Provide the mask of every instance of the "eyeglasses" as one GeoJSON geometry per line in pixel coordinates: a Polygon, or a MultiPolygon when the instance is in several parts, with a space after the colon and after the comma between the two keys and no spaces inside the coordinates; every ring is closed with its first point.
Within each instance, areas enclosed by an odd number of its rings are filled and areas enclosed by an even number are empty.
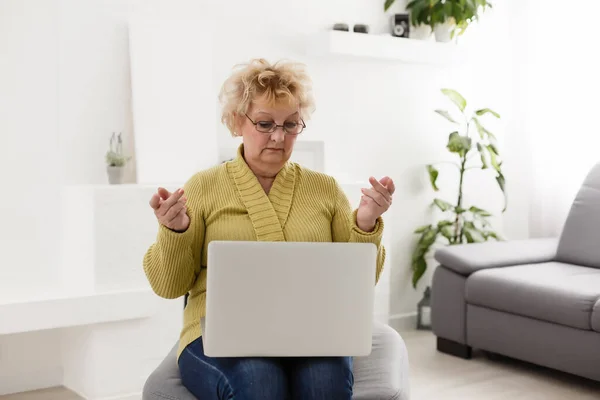
{"type": "Polygon", "coordinates": [[[301,123],[293,121],[286,121],[283,125],[279,125],[272,121],[260,121],[254,122],[246,113],[245,115],[251,122],[255,126],[256,130],[262,133],[271,133],[275,132],[278,127],[282,128],[285,134],[290,135],[297,135],[301,133],[306,126],[303,120],[301,120],[301,123]]]}

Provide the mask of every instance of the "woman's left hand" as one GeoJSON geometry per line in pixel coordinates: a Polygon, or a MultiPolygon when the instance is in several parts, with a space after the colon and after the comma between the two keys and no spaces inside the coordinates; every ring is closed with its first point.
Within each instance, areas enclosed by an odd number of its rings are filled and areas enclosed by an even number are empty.
{"type": "Polygon", "coordinates": [[[368,178],[372,186],[371,188],[365,188],[361,189],[363,194],[358,209],[356,219],[357,226],[362,230],[366,232],[372,232],[375,226],[377,218],[388,210],[392,203],[392,196],[395,190],[395,187],[392,179],[387,176],[378,181],[373,177],[368,178]]]}

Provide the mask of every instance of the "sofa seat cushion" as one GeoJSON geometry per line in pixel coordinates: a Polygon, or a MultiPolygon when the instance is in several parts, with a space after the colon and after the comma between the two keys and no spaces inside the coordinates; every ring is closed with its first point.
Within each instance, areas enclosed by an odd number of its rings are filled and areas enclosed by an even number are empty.
{"type": "Polygon", "coordinates": [[[466,299],[469,304],[485,307],[518,315],[524,316],[586,330],[591,330],[592,309],[600,297],[600,269],[579,266],[557,262],[532,264],[484,270],[476,272],[467,279],[466,288],[466,299]]]}
{"type": "Polygon", "coordinates": [[[597,332],[600,332],[600,298],[596,303],[594,307],[592,312],[591,325],[593,330],[597,332]]]}

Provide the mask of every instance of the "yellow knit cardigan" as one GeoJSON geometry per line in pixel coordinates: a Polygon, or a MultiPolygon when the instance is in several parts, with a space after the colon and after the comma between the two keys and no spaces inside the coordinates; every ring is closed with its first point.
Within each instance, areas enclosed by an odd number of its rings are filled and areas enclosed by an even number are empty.
{"type": "Polygon", "coordinates": [[[205,316],[207,264],[207,246],[213,240],[256,241],[345,242],[374,243],[378,248],[376,277],[378,281],[383,268],[385,257],[385,249],[381,244],[383,221],[381,216],[372,232],[364,232],[356,226],[356,210],[352,210],[347,198],[335,179],[327,175],[304,168],[296,163],[288,162],[277,175],[268,196],[243,158],[243,145],[239,146],[236,159],[215,167],[196,173],[184,186],[190,220],[190,227],[184,233],[177,233],[160,224],[156,240],[149,248],[143,258],[143,267],[149,283],[157,295],[171,299],[183,296],[189,292],[188,304],[184,312],[184,322],[180,337],[178,357],[188,344],[201,336],[200,318],[205,316]]]}

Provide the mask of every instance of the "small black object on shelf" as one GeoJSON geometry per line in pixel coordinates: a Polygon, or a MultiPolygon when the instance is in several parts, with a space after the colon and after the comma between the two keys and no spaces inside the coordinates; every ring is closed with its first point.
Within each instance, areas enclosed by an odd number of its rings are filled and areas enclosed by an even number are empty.
{"type": "Polygon", "coordinates": [[[353,26],[353,31],[357,33],[368,33],[369,31],[369,26],[365,24],[357,24],[353,26]]]}
{"type": "Polygon", "coordinates": [[[417,306],[418,307],[417,322],[417,330],[431,330],[431,290],[429,286],[424,291],[423,298],[419,302],[417,306]]]}
{"type": "Polygon", "coordinates": [[[340,31],[344,31],[348,32],[349,30],[349,25],[345,23],[337,23],[333,25],[333,30],[340,31]]]}
{"type": "Polygon", "coordinates": [[[392,35],[396,37],[400,37],[407,38],[409,37],[410,26],[409,21],[409,14],[395,14],[392,18],[392,35]]]}

